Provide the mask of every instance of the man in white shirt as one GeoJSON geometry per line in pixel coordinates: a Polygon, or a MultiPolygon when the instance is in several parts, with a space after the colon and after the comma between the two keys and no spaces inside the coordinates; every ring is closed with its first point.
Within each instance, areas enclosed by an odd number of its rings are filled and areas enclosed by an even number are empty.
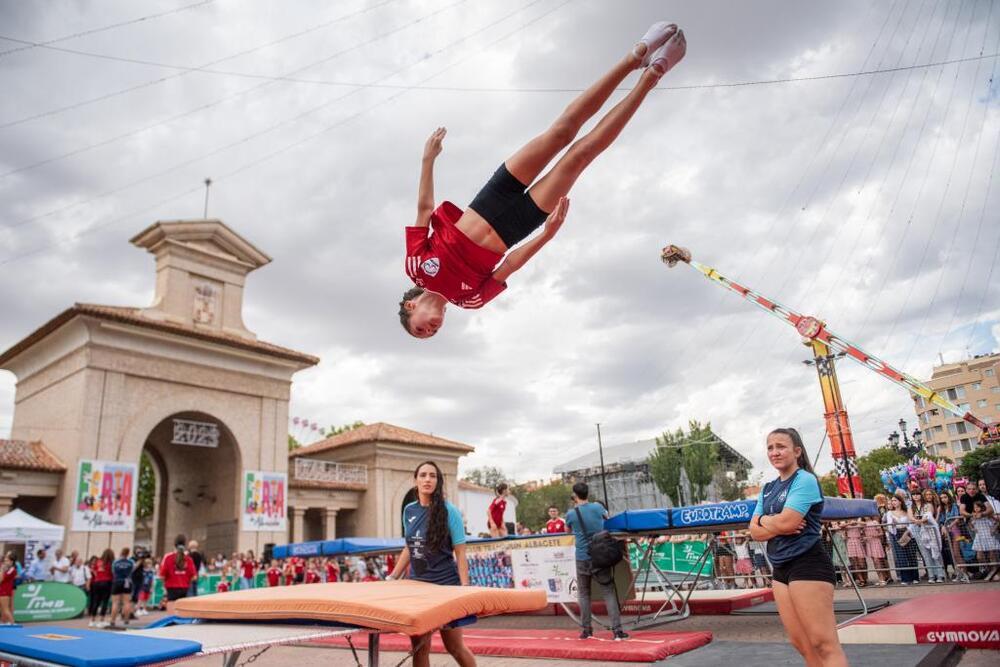
{"type": "Polygon", "coordinates": [[[55,555],[55,560],[51,568],[52,581],[60,583],[71,583],[70,565],[70,561],[64,554],[63,549],[57,549],[55,555]]]}

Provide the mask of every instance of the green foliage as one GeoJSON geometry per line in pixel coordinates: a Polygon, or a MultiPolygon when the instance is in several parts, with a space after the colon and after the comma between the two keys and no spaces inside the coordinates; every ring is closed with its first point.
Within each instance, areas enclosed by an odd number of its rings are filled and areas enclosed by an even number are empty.
{"type": "Polygon", "coordinates": [[[468,482],[481,486],[493,489],[500,483],[508,481],[505,476],[502,470],[493,466],[486,466],[468,470],[461,479],[468,482]]]}
{"type": "Polygon", "coordinates": [[[984,463],[1000,457],[1000,444],[980,447],[965,455],[958,469],[956,477],[966,477],[971,480],[976,481],[981,478],[980,465],[984,463]]]}
{"type": "Polygon", "coordinates": [[[548,506],[553,505],[559,508],[560,514],[565,517],[567,510],[572,504],[572,491],[570,485],[560,482],[555,482],[530,490],[523,486],[512,486],[512,494],[516,497],[518,502],[516,512],[517,520],[533,531],[537,531],[543,527],[548,519],[548,506]]]}
{"type": "Polygon", "coordinates": [[[706,488],[712,481],[719,464],[718,445],[715,441],[709,423],[703,426],[693,419],[689,424],[688,434],[682,454],[684,466],[691,488],[691,500],[693,504],[702,503],[706,498],[706,488]]]}
{"type": "Polygon", "coordinates": [[[824,496],[834,497],[838,497],[839,493],[837,485],[837,480],[835,472],[832,471],[819,478],[822,492],[824,496]]]}
{"type": "MultiPolygon", "coordinates": [[[[706,499],[706,490],[719,469],[719,451],[709,424],[703,425],[693,419],[689,424],[687,435],[680,428],[673,434],[665,432],[657,440],[657,449],[648,459],[651,476],[659,489],[670,498],[675,506],[680,505],[682,500],[680,486],[682,468],[686,473],[690,487],[692,503],[699,503],[706,499]]],[[[737,486],[742,480],[732,480],[737,486]]],[[[736,489],[728,489],[732,494],[736,489]]]]}
{"type": "Polygon", "coordinates": [[[288,440],[288,451],[290,452],[302,446],[301,445],[294,436],[290,434],[287,436],[288,440]]]}
{"type": "Polygon", "coordinates": [[[739,475],[731,477],[725,473],[717,475],[717,486],[722,499],[728,501],[742,500],[746,489],[748,485],[744,474],[744,479],[740,479],[739,475]]]}
{"type": "Polygon", "coordinates": [[[139,475],[137,495],[137,518],[142,519],[146,519],[153,516],[155,504],[155,492],[156,482],[154,469],[150,460],[145,451],[141,455],[139,465],[139,475]]]}
{"type": "Polygon", "coordinates": [[[320,432],[325,436],[330,437],[365,426],[363,421],[358,420],[352,423],[340,426],[332,426],[320,432]]]}
{"type": "Polygon", "coordinates": [[[679,429],[673,434],[666,432],[656,439],[657,445],[656,451],[651,454],[648,460],[652,479],[662,493],[671,499],[674,506],[682,505],[680,484],[682,465],[682,451],[679,446],[684,440],[683,430],[679,429]]]}
{"type": "MultiPolygon", "coordinates": [[[[865,497],[871,498],[878,493],[886,493],[880,477],[880,471],[906,461],[905,457],[889,446],[884,446],[872,450],[867,454],[857,458],[857,463],[865,497]]],[[[831,495],[838,496],[838,492],[831,495]]]]}

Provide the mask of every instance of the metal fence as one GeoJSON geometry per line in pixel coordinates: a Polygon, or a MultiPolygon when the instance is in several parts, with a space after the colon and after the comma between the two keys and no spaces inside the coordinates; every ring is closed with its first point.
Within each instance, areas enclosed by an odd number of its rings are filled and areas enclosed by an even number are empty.
{"type": "MultiPolygon", "coordinates": [[[[1000,524],[997,517],[966,518],[956,517],[939,523],[882,522],[872,518],[825,523],[821,539],[834,564],[838,585],[847,588],[855,584],[860,587],[971,582],[985,579],[1000,580],[1000,524]]],[[[711,551],[711,575],[703,585],[719,588],[754,588],[771,586],[771,566],[766,556],[766,543],[751,540],[748,530],[659,538],[674,545],[686,542],[702,543],[711,551]]],[[[641,578],[637,583],[641,586],[646,580],[641,578]]]]}

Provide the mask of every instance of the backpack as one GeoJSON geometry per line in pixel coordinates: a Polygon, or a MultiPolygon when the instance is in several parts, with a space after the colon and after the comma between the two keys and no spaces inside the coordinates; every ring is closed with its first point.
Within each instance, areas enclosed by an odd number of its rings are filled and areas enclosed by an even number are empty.
{"type": "MultiPolygon", "coordinates": [[[[609,531],[603,529],[590,535],[590,542],[588,552],[594,570],[603,570],[612,568],[624,559],[624,544],[612,537],[609,531]]],[[[574,508],[584,534],[588,534],[581,514],[578,508],[574,508]]]]}

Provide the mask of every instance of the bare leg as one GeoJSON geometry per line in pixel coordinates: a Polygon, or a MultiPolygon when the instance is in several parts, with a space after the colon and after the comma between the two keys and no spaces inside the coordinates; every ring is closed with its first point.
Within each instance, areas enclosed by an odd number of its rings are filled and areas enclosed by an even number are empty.
{"type": "Polygon", "coordinates": [[[773,581],[773,591],[780,618],[790,642],[803,658],[807,667],[822,667],[822,661],[815,651],[794,603],[792,602],[791,595],[788,585],[775,581],[773,581]]]}
{"type": "Polygon", "coordinates": [[[568,194],[572,186],[583,171],[598,155],[611,145],[634,114],[650,91],[655,87],[659,79],[659,74],[648,67],[643,73],[639,81],[630,93],[604,116],[594,129],[574,143],[569,150],[545,176],[529,189],[529,193],[536,204],[544,211],[552,211],[560,199],[568,194]]]}
{"type": "Polygon", "coordinates": [[[463,632],[461,628],[450,628],[452,629],[441,628],[440,634],[445,647],[448,652],[461,667],[476,667],[476,661],[474,656],[469,649],[465,646],[463,638],[463,632]]]}
{"type": "Polygon", "coordinates": [[[640,52],[637,56],[634,51],[628,54],[596,82],[572,101],[564,111],[546,131],[531,140],[504,162],[509,172],[522,183],[530,184],[557,154],[572,142],[584,123],[596,114],[614,91],[630,72],[638,68],[645,51],[645,45],[640,43],[635,49],[640,52]]]}
{"type": "Polygon", "coordinates": [[[848,662],[839,641],[833,609],[833,586],[828,583],[819,581],[799,581],[791,581],[788,586],[789,597],[814,654],[824,667],[848,667],[848,662]]]}
{"type": "Polygon", "coordinates": [[[412,661],[413,667],[430,667],[431,637],[432,633],[419,636],[411,637],[412,661]]]}

